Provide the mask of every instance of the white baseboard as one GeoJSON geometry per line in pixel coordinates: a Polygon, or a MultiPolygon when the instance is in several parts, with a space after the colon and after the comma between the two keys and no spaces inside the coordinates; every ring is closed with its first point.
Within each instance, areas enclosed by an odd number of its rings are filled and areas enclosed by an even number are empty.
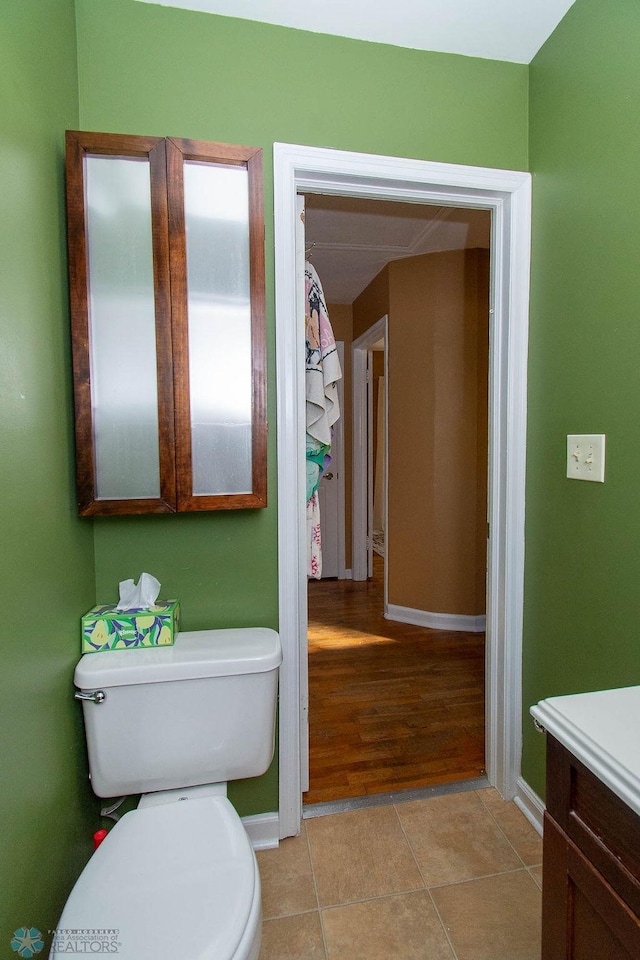
{"type": "Polygon", "coordinates": [[[278,847],[280,834],[278,813],[274,812],[243,817],[242,822],[246,830],[254,850],[268,849],[278,847]]]}
{"type": "Polygon", "coordinates": [[[532,789],[521,776],[517,781],[517,791],[513,801],[536,829],[541,836],[543,832],[543,818],[545,806],[542,800],[532,789]]]}
{"type": "Polygon", "coordinates": [[[486,615],[472,616],[429,612],[393,604],[387,604],[384,615],[386,619],[402,622],[433,629],[449,631],[484,632],[486,627],[486,615]]]}

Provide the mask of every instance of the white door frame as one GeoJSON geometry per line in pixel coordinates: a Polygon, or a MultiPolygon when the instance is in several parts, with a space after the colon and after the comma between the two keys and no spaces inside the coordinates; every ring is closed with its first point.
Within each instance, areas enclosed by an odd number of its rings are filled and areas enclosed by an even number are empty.
{"type": "MultiPolygon", "coordinates": [[[[353,393],[352,450],[352,579],[360,581],[366,580],[369,573],[370,548],[367,544],[370,533],[370,514],[369,491],[371,466],[369,453],[369,400],[370,392],[367,388],[368,372],[368,355],[371,347],[380,340],[384,338],[385,388],[384,404],[387,409],[388,359],[388,345],[387,341],[388,319],[386,314],[352,343],[352,386],[353,393]]],[[[385,438],[385,477],[387,473],[388,442],[385,438]]],[[[387,599],[385,562],[385,582],[384,605],[386,613],[387,599]]],[[[385,481],[385,521],[386,515],[387,485],[385,481]]],[[[385,534],[388,527],[385,522],[385,534]]],[[[387,419],[385,414],[385,431],[387,419]]]]}
{"type": "Polygon", "coordinates": [[[300,691],[301,649],[306,649],[307,614],[305,545],[304,332],[296,306],[296,193],[322,193],[489,209],[492,214],[491,299],[489,395],[489,514],[487,630],[493,641],[487,644],[487,779],[509,800],[515,795],[520,769],[522,732],[521,699],[527,367],[531,199],[531,175],[525,172],[455,165],[276,143],[274,147],[274,184],[278,448],[279,628],[284,656],[280,674],[279,749],[279,829],[281,837],[298,834],[302,813],[301,733],[306,722],[306,705],[300,691]]]}

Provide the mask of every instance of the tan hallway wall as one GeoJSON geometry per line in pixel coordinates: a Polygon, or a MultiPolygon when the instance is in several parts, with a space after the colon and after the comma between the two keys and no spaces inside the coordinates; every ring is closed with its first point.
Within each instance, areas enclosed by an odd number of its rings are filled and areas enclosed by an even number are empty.
{"type": "Polygon", "coordinates": [[[389,527],[387,532],[389,603],[431,612],[476,616],[485,613],[486,538],[488,311],[488,277],[489,251],[477,249],[431,254],[395,261],[385,267],[353,304],[353,335],[357,337],[387,312],[389,319],[389,527]]]}
{"type": "Polygon", "coordinates": [[[376,322],[389,313],[389,273],[390,265],[387,264],[356,299],[353,304],[353,340],[357,339],[376,322]]]}

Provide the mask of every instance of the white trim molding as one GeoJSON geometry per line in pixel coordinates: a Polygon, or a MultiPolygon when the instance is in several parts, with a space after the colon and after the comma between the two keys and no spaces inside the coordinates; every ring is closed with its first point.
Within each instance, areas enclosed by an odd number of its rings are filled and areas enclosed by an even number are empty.
{"type": "Polygon", "coordinates": [[[444,631],[459,631],[479,633],[484,632],[486,628],[486,615],[477,616],[440,613],[426,611],[388,603],[385,607],[385,618],[391,620],[444,631]]]}
{"type": "Polygon", "coordinates": [[[280,791],[280,836],[299,833],[302,810],[301,736],[306,720],[301,680],[302,659],[306,657],[307,603],[306,597],[304,467],[304,331],[296,308],[296,194],[320,193],[488,209],[492,215],[491,280],[491,356],[489,381],[489,520],[487,616],[487,772],[489,781],[508,799],[514,798],[520,770],[521,738],[521,659],[524,552],[524,508],[531,178],[526,172],[463,166],[279,143],[274,144],[274,166],[278,478],[279,627],[284,656],[280,677],[279,747],[280,791]]]}
{"type": "Polygon", "coordinates": [[[250,841],[254,850],[272,849],[279,846],[280,830],[278,813],[274,812],[248,816],[241,818],[250,841]]]}
{"type": "MultiPolygon", "coordinates": [[[[369,465],[369,421],[368,403],[370,396],[367,374],[368,364],[368,352],[379,340],[384,340],[384,365],[385,387],[384,392],[385,414],[385,494],[384,517],[387,530],[387,507],[388,483],[386,463],[388,447],[387,427],[388,387],[388,316],[384,315],[352,343],[352,578],[359,581],[365,581],[369,575],[370,533],[370,506],[368,502],[369,465]]],[[[384,598],[386,603],[386,564],[384,598]]]]}
{"type": "Polygon", "coordinates": [[[542,837],[543,831],[543,821],[545,806],[542,800],[521,776],[517,782],[517,791],[514,798],[515,803],[524,815],[535,828],[542,837]]]}

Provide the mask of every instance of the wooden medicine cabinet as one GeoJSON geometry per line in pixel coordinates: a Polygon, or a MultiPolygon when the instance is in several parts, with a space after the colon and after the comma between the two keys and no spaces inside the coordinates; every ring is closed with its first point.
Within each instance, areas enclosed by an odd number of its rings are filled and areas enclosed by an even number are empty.
{"type": "Polygon", "coordinates": [[[255,148],[189,140],[68,131],[66,159],[69,261],[76,423],[77,493],[80,514],[90,516],[266,507],[266,425],[264,253],[262,150],[255,148]]]}

